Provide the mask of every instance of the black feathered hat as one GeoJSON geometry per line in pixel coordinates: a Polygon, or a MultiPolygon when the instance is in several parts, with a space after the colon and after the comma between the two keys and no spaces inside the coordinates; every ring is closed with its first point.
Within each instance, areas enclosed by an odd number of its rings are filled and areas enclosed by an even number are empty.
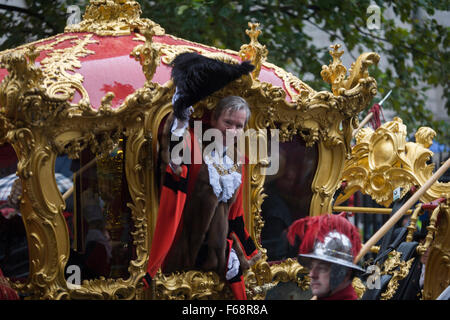
{"type": "Polygon", "coordinates": [[[188,108],[213,93],[221,89],[231,82],[246,74],[250,73],[255,68],[248,60],[239,64],[231,64],[206,57],[196,53],[180,53],[172,62],[172,71],[171,76],[176,87],[176,92],[173,101],[174,116],[182,120],[187,120],[189,116],[188,108]]]}

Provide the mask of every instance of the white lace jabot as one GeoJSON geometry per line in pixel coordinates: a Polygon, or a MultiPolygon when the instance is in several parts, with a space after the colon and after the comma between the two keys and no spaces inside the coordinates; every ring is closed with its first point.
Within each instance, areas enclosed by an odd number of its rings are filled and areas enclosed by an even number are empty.
{"type": "Polygon", "coordinates": [[[204,159],[206,164],[208,168],[209,178],[210,185],[211,185],[215,194],[220,202],[226,202],[232,197],[235,192],[239,187],[241,183],[241,173],[237,172],[237,167],[231,159],[226,155],[222,158],[217,156],[218,152],[215,154],[217,155],[207,156],[205,155],[204,159]]]}

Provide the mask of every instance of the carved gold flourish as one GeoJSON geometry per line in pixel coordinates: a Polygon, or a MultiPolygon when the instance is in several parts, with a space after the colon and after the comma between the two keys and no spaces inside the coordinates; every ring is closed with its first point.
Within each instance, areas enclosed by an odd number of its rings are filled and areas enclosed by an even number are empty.
{"type": "Polygon", "coordinates": [[[263,259],[256,263],[244,276],[247,287],[249,287],[247,294],[249,298],[255,300],[264,299],[267,291],[276,286],[280,282],[286,282],[293,281],[303,290],[308,290],[310,280],[308,276],[308,271],[295,260],[290,258],[279,264],[275,264],[271,266],[265,261],[267,257],[263,257],[263,259]]]}
{"type": "Polygon", "coordinates": [[[427,264],[425,271],[425,278],[423,292],[423,299],[429,300],[432,299],[436,299],[450,284],[450,204],[450,194],[445,194],[445,202],[440,205],[439,223],[437,225],[437,229],[435,232],[434,238],[429,249],[427,264]]]}
{"type": "MultiPolygon", "coordinates": [[[[357,190],[369,195],[378,203],[388,207],[392,201],[393,190],[402,187],[402,197],[413,186],[422,186],[431,176],[434,166],[426,164],[432,155],[431,151],[427,149],[432,144],[433,133],[424,127],[419,129],[416,134],[417,142],[406,142],[407,129],[400,118],[394,118],[394,120],[384,124],[374,132],[370,129],[366,129],[357,135],[357,143],[353,148],[351,158],[346,162],[342,178],[348,183],[344,194],[337,197],[336,204],[341,203],[357,190]],[[424,132],[432,133],[424,137],[424,132]]],[[[442,193],[448,193],[450,189],[450,183],[435,182],[430,188],[420,199],[423,203],[432,201],[440,197],[442,193]]]]}
{"type": "Polygon", "coordinates": [[[168,276],[159,273],[155,279],[156,283],[156,299],[182,300],[187,299],[218,299],[225,285],[225,281],[221,280],[217,274],[213,272],[189,271],[181,273],[175,273],[168,276]]]}
{"type": "Polygon", "coordinates": [[[73,46],[62,49],[57,49],[50,52],[46,58],[41,61],[41,68],[45,76],[43,84],[48,94],[52,97],[59,97],[68,101],[72,100],[74,94],[76,90],[81,94],[82,99],[82,103],[86,104],[90,103],[88,94],[82,84],[84,79],[82,75],[78,73],[75,73],[75,69],[82,67],[79,59],[95,53],[94,51],[86,49],[86,46],[90,44],[95,44],[99,42],[92,39],[92,33],[80,39],[76,38],[70,42],[75,45],[73,46]]]}
{"type": "Polygon", "coordinates": [[[386,291],[381,294],[381,300],[388,300],[392,298],[396,292],[399,285],[399,281],[405,278],[408,274],[412,264],[414,257],[407,261],[403,261],[401,258],[401,252],[393,251],[385,262],[383,266],[382,274],[391,274],[392,277],[387,286],[386,291]]]}
{"type": "MultiPolygon", "coordinates": [[[[136,260],[131,261],[129,271],[137,277],[142,276],[143,269],[146,263],[146,257],[148,253],[149,235],[147,231],[147,223],[148,201],[146,195],[148,193],[149,185],[145,178],[144,171],[149,167],[146,159],[152,157],[151,149],[152,141],[151,136],[145,136],[143,128],[139,128],[126,130],[125,134],[128,138],[126,154],[127,154],[127,160],[125,164],[125,170],[131,198],[134,202],[126,204],[132,211],[132,217],[136,231],[132,232],[133,239],[133,243],[136,247],[136,260]]],[[[137,123],[143,123],[144,120],[141,116],[136,118],[137,123]]]]}
{"type": "Polygon", "coordinates": [[[292,73],[288,72],[281,68],[273,64],[268,62],[264,62],[263,65],[269,69],[273,70],[278,77],[283,81],[284,87],[287,93],[296,104],[296,108],[300,110],[300,106],[302,102],[306,102],[308,97],[315,92],[310,86],[293,75],[292,73]]]}
{"type": "Polygon", "coordinates": [[[33,46],[26,46],[16,51],[11,51],[1,56],[1,64],[5,66],[9,72],[0,85],[0,98],[1,112],[15,124],[20,126],[22,122],[28,123],[34,126],[45,126],[47,121],[51,121],[59,116],[61,112],[66,112],[70,107],[69,102],[77,90],[83,97],[79,105],[90,109],[88,95],[82,84],[84,78],[74,70],[81,67],[79,58],[95,53],[85,48],[88,44],[98,43],[91,39],[93,35],[87,35],[82,38],[71,36],[63,36],[53,41],[38,47],[33,46]],[[41,52],[50,50],[47,56],[40,63],[40,67],[35,65],[35,61],[41,52]],[[68,40],[74,45],[63,49],[53,50],[54,46],[68,40]],[[17,105],[22,105],[22,112],[18,113],[17,105]],[[13,115],[11,110],[15,110],[13,115]]]}
{"type": "Polygon", "coordinates": [[[364,294],[366,290],[366,287],[359,277],[354,277],[352,281],[352,285],[355,290],[359,299],[361,299],[364,294]]]}
{"type": "Polygon", "coordinates": [[[330,50],[329,52],[333,59],[329,66],[323,66],[321,73],[323,80],[332,85],[332,90],[335,95],[339,95],[339,89],[344,88],[345,84],[344,85],[347,69],[343,65],[341,59],[342,54],[343,55],[344,51],[338,51],[341,46],[340,44],[336,44],[331,46],[330,47],[334,50],[330,50]]]}
{"type": "Polygon", "coordinates": [[[330,46],[333,50],[328,51],[333,59],[328,66],[322,66],[321,77],[328,83],[332,85],[332,93],[337,96],[342,95],[345,91],[355,87],[361,78],[368,78],[368,66],[378,63],[380,58],[379,55],[372,53],[366,53],[360,56],[352,65],[349,71],[351,73],[347,79],[347,69],[342,65],[341,57],[344,52],[339,50],[341,46],[340,43],[330,46]]]}
{"type": "Polygon", "coordinates": [[[426,251],[430,248],[432,241],[434,240],[435,234],[437,230],[436,224],[437,224],[438,217],[442,211],[446,210],[445,209],[446,204],[444,202],[434,209],[431,215],[429,224],[427,227],[427,234],[425,238],[425,242],[417,246],[417,251],[420,255],[424,255],[426,251]]]}
{"type": "Polygon", "coordinates": [[[160,49],[156,47],[154,43],[152,42],[152,38],[155,34],[154,30],[150,29],[144,29],[143,34],[145,38],[145,44],[137,46],[133,50],[131,54],[135,59],[141,63],[147,81],[151,81],[158,65],[160,61],[160,49]]]}
{"type": "Polygon", "coordinates": [[[86,10],[83,20],[79,24],[69,25],[65,28],[65,32],[91,32],[103,36],[113,36],[128,35],[138,28],[145,28],[152,29],[156,35],[164,35],[164,29],[149,19],[140,18],[141,12],[140,4],[135,1],[119,0],[91,0],[89,5],[86,10]]]}
{"type": "Polygon", "coordinates": [[[252,73],[253,79],[257,79],[259,75],[261,68],[262,64],[267,57],[268,53],[266,46],[259,43],[258,39],[257,39],[261,32],[259,28],[260,23],[254,23],[248,22],[249,29],[246,30],[246,34],[250,37],[250,43],[245,45],[241,46],[239,53],[240,58],[244,61],[251,61],[255,68],[255,69],[252,73]]]}

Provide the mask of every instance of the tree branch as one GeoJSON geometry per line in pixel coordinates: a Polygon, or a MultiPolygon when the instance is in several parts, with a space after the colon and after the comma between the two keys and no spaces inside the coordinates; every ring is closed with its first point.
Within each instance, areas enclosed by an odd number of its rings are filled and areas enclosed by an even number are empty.
{"type": "Polygon", "coordinates": [[[36,18],[40,20],[46,24],[55,31],[57,31],[57,28],[48,21],[46,20],[44,16],[40,14],[28,9],[29,8],[24,8],[10,5],[0,4],[0,9],[7,11],[17,12],[31,16],[36,18]]]}
{"type": "Polygon", "coordinates": [[[331,36],[333,36],[340,40],[346,48],[348,53],[356,62],[357,58],[352,54],[351,50],[349,50],[346,44],[345,39],[344,39],[338,35],[330,32],[327,30],[321,27],[317,24],[308,19],[305,20],[317,28],[321,30],[331,36]]]}
{"type": "MultiPolygon", "coordinates": [[[[389,40],[382,37],[377,36],[370,33],[366,32],[360,28],[357,24],[353,24],[353,25],[359,32],[367,37],[385,42],[391,44],[391,43],[389,40]]],[[[416,49],[416,48],[403,44],[400,44],[400,46],[411,51],[413,51],[420,54],[428,57],[436,61],[437,62],[441,63],[441,61],[433,56],[421,51],[416,49]]]]}

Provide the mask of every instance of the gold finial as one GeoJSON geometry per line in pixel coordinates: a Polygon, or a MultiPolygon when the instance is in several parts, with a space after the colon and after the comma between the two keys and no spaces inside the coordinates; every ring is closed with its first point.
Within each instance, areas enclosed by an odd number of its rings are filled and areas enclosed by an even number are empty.
{"type": "Polygon", "coordinates": [[[241,46],[239,53],[240,58],[244,61],[250,61],[256,67],[252,74],[253,79],[257,79],[259,75],[261,68],[262,64],[267,57],[268,53],[266,46],[259,43],[258,38],[262,31],[259,28],[260,24],[256,23],[248,22],[249,29],[246,30],[246,34],[250,37],[250,43],[245,45],[241,46]]]}
{"type": "Polygon", "coordinates": [[[161,56],[160,48],[156,47],[153,42],[152,39],[156,32],[152,29],[144,29],[142,33],[146,40],[144,44],[139,45],[133,49],[131,54],[135,59],[141,63],[147,82],[151,81],[158,65],[159,65],[160,61],[160,54],[161,56]]]}
{"type": "Polygon", "coordinates": [[[341,46],[340,44],[330,45],[331,50],[329,52],[333,59],[328,66],[322,66],[321,77],[322,75],[323,80],[332,85],[332,91],[334,95],[340,95],[340,89],[346,86],[344,84],[346,76],[347,70],[343,64],[342,65],[341,57],[345,51],[338,51],[341,46]]]}
{"type": "Polygon", "coordinates": [[[78,24],[70,25],[65,28],[65,32],[91,32],[103,36],[114,36],[127,35],[139,28],[149,28],[154,29],[156,35],[162,35],[166,32],[159,25],[148,19],[139,18],[142,12],[140,4],[133,0],[91,0],[90,4],[87,8],[82,21],[78,24]]]}
{"type": "Polygon", "coordinates": [[[330,54],[333,58],[333,63],[338,64],[342,63],[341,58],[341,57],[344,53],[344,50],[340,51],[338,50],[342,47],[341,46],[340,44],[334,44],[336,45],[331,45],[330,48],[332,49],[334,49],[329,51],[330,54]]]}
{"type": "Polygon", "coordinates": [[[258,38],[261,33],[261,31],[259,28],[260,24],[258,23],[254,23],[248,22],[248,26],[251,28],[246,30],[246,34],[250,37],[251,41],[251,44],[257,44],[258,42],[257,38],[258,38]]]}

